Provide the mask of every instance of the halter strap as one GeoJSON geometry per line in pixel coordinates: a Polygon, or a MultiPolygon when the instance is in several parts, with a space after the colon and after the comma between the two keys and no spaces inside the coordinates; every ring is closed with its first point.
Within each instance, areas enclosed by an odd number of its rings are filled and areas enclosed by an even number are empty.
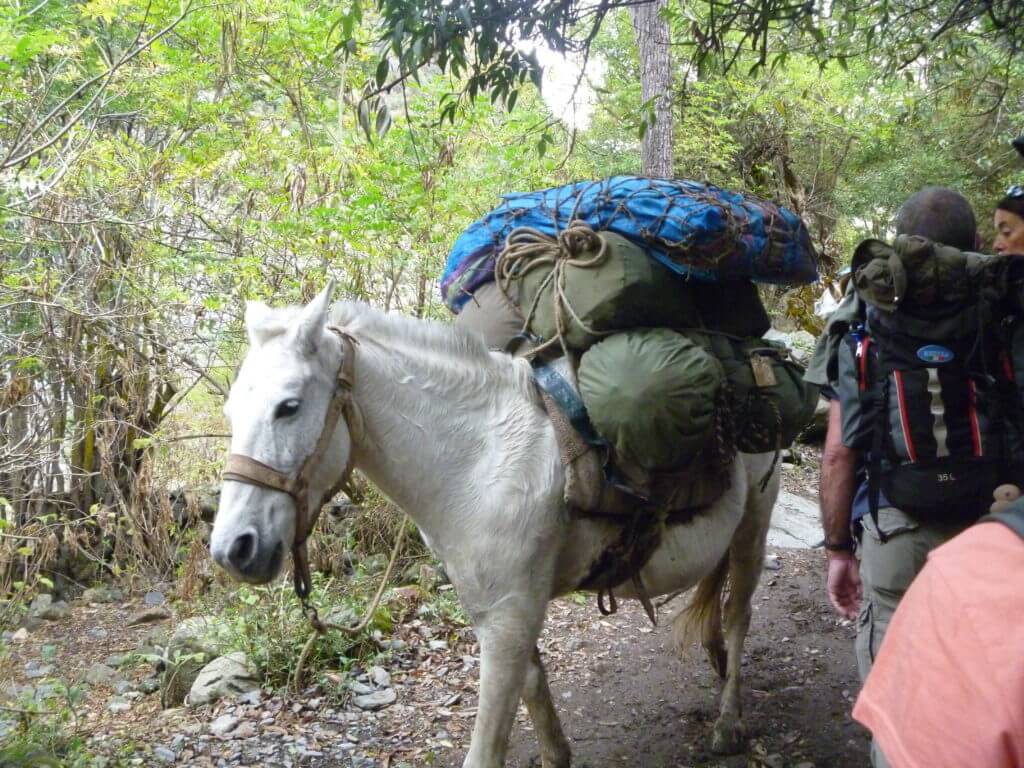
{"type": "Polygon", "coordinates": [[[228,456],[222,478],[282,492],[293,498],[296,513],[294,541],[292,546],[294,587],[297,595],[305,604],[311,588],[311,581],[306,543],[322,506],[340,490],[347,485],[354,467],[353,453],[350,449],[347,465],[338,481],[328,489],[314,505],[310,503],[308,490],[312,475],[329,447],[339,418],[344,414],[349,425],[353,422],[352,390],[354,385],[354,361],[356,340],[344,330],[335,325],[326,328],[338,336],[342,346],[342,359],[335,376],[336,388],[325,415],[324,424],[315,447],[293,476],[246,455],[233,453],[228,456]]]}

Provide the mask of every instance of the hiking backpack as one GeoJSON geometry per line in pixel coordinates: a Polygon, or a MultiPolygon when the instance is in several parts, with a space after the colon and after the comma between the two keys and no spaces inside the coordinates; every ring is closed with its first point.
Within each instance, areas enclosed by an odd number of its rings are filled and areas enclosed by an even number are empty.
{"type": "Polygon", "coordinates": [[[875,517],[881,496],[891,505],[923,520],[974,521],[987,509],[993,491],[1006,476],[1005,439],[1002,427],[1003,386],[999,381],[998,334],[993,333],[992,308],[985,294],[985,265],[990,257],[958,251],[920,238],[900,236],[892,246],[873,240],[860,244],[853,263],[855,288],[865,305],[862,321],[853,323],[839,348],[837,389],[843,418],[843,443],[866,452],[870,511],[875,517]]]}

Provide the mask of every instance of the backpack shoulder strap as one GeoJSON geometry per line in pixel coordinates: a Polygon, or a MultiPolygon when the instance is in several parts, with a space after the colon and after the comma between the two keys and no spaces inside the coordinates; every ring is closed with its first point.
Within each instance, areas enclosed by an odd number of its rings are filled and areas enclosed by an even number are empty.
{"type": "Polygon", "coordinates": [[[1001,512],[991,514],[981,518],[980,522],[998,522],[1003,524],[1010,528],[1024,540],[1024,499],[1013,504],[1001,512]]]}

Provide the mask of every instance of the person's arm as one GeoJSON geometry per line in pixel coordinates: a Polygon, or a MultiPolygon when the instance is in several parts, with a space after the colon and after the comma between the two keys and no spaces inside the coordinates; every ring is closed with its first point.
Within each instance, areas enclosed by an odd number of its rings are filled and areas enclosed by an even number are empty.
{"type": "Polygon", "coordinates": [[[837,612],[846,618],[854,619],[859,611],[862,594],[858,563],[853,553],[853,543],[850,528],[853,501],[856,488],[856,472],[860,454],[842,443],[842,422],[840,404],[836,398],[830,402],[828,423],[820,475],[819,496],[828,562],[827,588],[830,601],[837,612]]]}

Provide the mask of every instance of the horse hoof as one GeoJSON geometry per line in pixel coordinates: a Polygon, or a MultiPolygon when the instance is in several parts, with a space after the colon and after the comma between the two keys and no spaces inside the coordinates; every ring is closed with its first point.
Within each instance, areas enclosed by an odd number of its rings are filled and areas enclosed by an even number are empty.
{"type": "Polygon", "coordinates": [[[725,722],[720,720],[714,726],[711,749],[714,753],[725,755],[737,754],[744,751],[747,745],[747,737],[745,728],[742,722],[738,720],[725,722]]]}

